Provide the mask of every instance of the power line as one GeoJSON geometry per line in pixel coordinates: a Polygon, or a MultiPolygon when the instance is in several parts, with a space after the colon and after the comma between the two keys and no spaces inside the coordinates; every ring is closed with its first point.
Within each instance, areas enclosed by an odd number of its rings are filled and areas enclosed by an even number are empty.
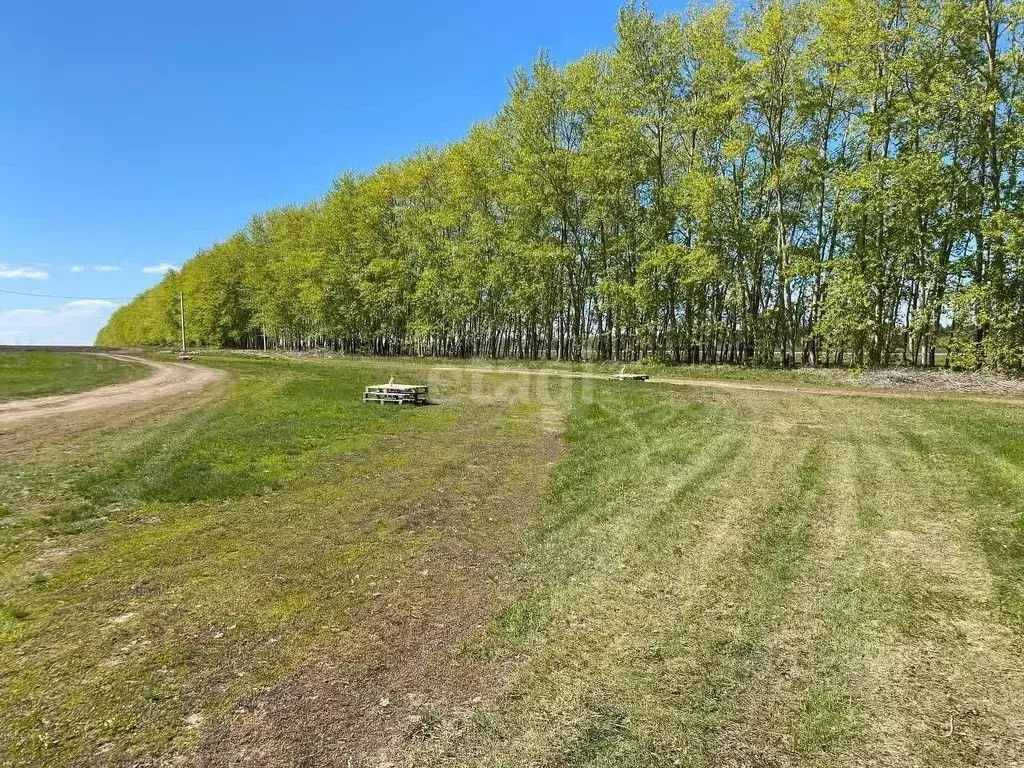
{"type": "Polygon", "coordinates": [[[41,298],[45,298],[71,300],[96,301],[129,301],[133,297],[95,297],[67,296],[43,294],[15,291],[0,289],[0,293],[14,295],[41,298]]]}

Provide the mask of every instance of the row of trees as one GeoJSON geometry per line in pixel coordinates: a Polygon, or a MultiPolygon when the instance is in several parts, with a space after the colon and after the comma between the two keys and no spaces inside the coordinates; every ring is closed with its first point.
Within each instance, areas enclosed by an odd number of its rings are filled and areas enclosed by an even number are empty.
{"type": "Polygon", "coordinates": [[[508,101],[494,121],[474,127],[464,141],[389,164],[366,176],[343,175],[321,201],[255,216],[243,231],[201,253],[115,314],[97,341],[110,345],[169,344],[177,337],[177,292],[185,292],[190,343],[208,345],[310,347],[408,354],[632,360],[646,356],[674,362],[727,361],[748,364],[884,364],[899,361],[934,365],[941,346],[954,365],[1020,369],[1024,363],[1024,148],[1022,0],[773,0],[739,16],[725,4],[659,19],[641,4],[620,11],[617,46],[560,68],[543,56],[514,76],[508,101]]]}

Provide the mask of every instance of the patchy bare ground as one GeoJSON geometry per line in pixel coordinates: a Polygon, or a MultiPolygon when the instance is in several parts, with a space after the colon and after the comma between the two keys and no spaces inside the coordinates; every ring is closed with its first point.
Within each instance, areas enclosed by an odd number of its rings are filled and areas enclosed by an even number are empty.
{"type": "Polygon", "coordinates": [[[427,736],[454,712],[467,711],[491,698],[500,679],[499,668],[457,651],[476,636],[512,595],[512,585],[503,581],[509,556],[520,546],[525,528],[536,513],[544,480],[559,451],[559,439],[551,429],[539,430],[528,456],[522,456],[522,441],[481,444],[475,458],[414,509],[401,513],[404,527],[437,532],[431,544],[404,567],[398,578],[376,593],[368,607],[353,617],[345,634],[312,655],[311,660],[274,687],[238,703],[231,718],[204,738],[192,764],[206,768],[307,766],[349,768],[396,765],[411,740],[427,736]]]}
{"type": "Polygon", "coordinates": [[[1024,379],[972,371],[951,371],[903,368],[894,368],[869,371],[853,380],[862,386],[890,389],[907,389],[976,394],[1007,395],[1020,396],[1024,395],[1024,379]]]}

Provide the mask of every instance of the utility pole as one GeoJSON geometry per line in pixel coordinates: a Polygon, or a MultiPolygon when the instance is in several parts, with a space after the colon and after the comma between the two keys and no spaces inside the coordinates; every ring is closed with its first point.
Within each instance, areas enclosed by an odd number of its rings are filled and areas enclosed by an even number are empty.
{"type": "Polygon", "coordinates": [[[183,292],[179,292],[180,313],[181,327],[181,354],[186,355],[186,345],[185,324],[184,305],[183,292]]]}

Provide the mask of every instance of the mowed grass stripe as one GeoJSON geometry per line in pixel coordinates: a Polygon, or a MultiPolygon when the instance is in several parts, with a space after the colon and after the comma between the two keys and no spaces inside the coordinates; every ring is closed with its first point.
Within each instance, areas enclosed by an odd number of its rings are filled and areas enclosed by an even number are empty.
{"type": "Polygon", "coordinates": [[[918,571],[914,595],[918,606],[927,600],[931,620],[922,626],[931,645],[941,641],[942,654],[933,654],[922,668],[933,672],[942,685],[934,685],[944,696],[928,714],[932,723],[942,718],[943,738],[928,743],[925,748],[953,762],[965,764],[1014,764],[1024,761],[1024,711],[1018,704],[1024,697],[1024,667],[1020,662],[1024,648],[1024,559],[1024,443],[1021,439],[1022,421],[1018,412],[978,406],[948,413],[938,422],[942,428],[926,433],[920,453],[957,459],[960,472],[950,473],[940,458],[932,485],[934,501],[927,525],[921,527],[929,538],[913,549],[917,559],[925,561],[927,569],[940,575],[928,583],[926,572],[918,571]]]}
{"type": "MultiPolygon", "coordinates": [[[[571,477],[579,471],[595,478],[596,491],[582,493],[582,508],[592,527],[558,531],[562,547],[549,541],[545,547],[557,557],[533,553],[551,573],[549,585],[527,599],[526,605],[542,605],[541,654],[513,685],[512,702],[530,696],[520,715],[495,713],[491,733],[468,764],[484,758],[496,765],[555,764],[671,764],[675,760],[716,760],[723,751],[723,734],[743,714],[747,680],[772,612],[786,598],[787,588],[808,546],[808,520],[813,514],[811,498],[820,496],[820,447],[808,435],[780,441],[775,434],[752,437],[743,422],[724,423],[729,409],[663,392],[660,408],[676,409],[676,432],[657,420],[646,424],[647,450],[626,451],[615,441],[616,431],[635,441],[646,409],[631,409],[628,397],[605,408],[587,407],[585,421],[601,425],[605,431],[592,436],[597,466],[574,467],[571,458],[563,471],[571,477]],[[795,500],[779,490],[781,480],[799,489],[795,500]],[[708,420],[727,433],[707,441],[708,420]],[[618,454],[618,469],[609,473],[605,457],[618,454]],[[503,746],[492,753],[485,743],[497,738],[503,746]],[[607,496],[607,486],[620,487],[621,496],[607,496]],[[650,459],[660,451],[666,454],[661,463],[650,459]],[[690,422],[679,419],[679,412],[690,412],[690,422]]],[[[511,647],[521,652],[521,621],[498,627],[512,632],[511,647]]]]}
{"type": "Polygon", "coordinates": [[[484,652],[516,664],[506,696],[434,742],[414,749],[411,764],[514,766],[523,765],[653,766],[662,765],[1017,765],[1020,680],[1018,608],[1021,588],[1013,554],[1022,506],[1007,499],[1020,482],[1020,412],[967,403],[941,406],[796,397],[684,395],[648,388],[615,393],[600,390],[598,404],[580,407],[569,420],[569,457],[556,476],[547,516],[521,569],[526,591],[493,625],[484,652]],[[992,472],[977,472],[959,427],[981,421],[977,433],[992,472]],[[1002,556],[984,534],[998,519],[1002,556]]]}
{"type": "Polygon", "coordinates": [[[821,484],[809,522],[810,545],[785,600],[778,605],[780,614],[765,642],[765,658],[757,670],[757,695],[752,698],[750,716],[742,721],[743,729],[731,740],[749,746],[760,743],[761,750],[728,758],[743,764],[779,764],[858,765],[867,760],[892,757],[893,744],[872,736],[872,729],[886,711],[871,706],[871,670],[863,662],[864,651],[877,643],[876,631],[886,599],[884,593],[865,588],[862,577],[871,560],[870,543],[874,534],[861,525],[858,500],[863,484],[871,485],[862,473],[865,452],[877,443],[876,424],[870,413],[854,403],[825,404],[816,399],[806,398],[773,403],[775,429],[815,435],[820,448],[821,484]]]}
{"type": "Polygon", "coordinates": [[[669,635],[667,674],[663,679],[674,696],[667,704],[687,714],[675,729],[668,728],[658,735],[665,764],[680,760],[694,764],[722,764],[728,761],[758,762],[774,749],[775,733],[766,726],[771,713],[766,698],[773,675],[772,638],[789,617],[794,583],[813,545],[812,527],[822,488],[822,447],[812,436],[775,434],[754,437],[747,455],[751,463],[732,468],[728,478],[747,477],[753,485],[742,491],[734,483],[722,489],[723,496],[739,492],[743,496],[730,504],[747,510],[729,532],[735,550],[719,560],[709,584],[680,628],[669,635]],[[769,451],[765,438],[776,443],[769,451]]]}
{"type": "Polygon", "coordinates": [[[893,765],[939,765],[1014,764],[1013,752],[992,745],[990,736],[1008,724],[1000,712],[1021,690],[1019,682],[993,696],[991,676],[1002,664],[997,657],[981,658],[1000,645],[1007,628],[990,622],[992,604],[991,573],[975,538],[974,504],[965,505],[953,488],[973,483],[963,459],[964,438],[951,435],[936,440],[945,431],[927,409],[902,409],[886,414],[863,414],[874,439],[861,442],[858,465],[858,504],[862,535],[855,587],[862,596],[872,631],[859,646],[863,666],[858,695],[865,703],[869,733],[858,753],[847,757],[880,759],[893,765]],[[973,641],[968,638],[979,627],[981,632],[973,641]]]}

